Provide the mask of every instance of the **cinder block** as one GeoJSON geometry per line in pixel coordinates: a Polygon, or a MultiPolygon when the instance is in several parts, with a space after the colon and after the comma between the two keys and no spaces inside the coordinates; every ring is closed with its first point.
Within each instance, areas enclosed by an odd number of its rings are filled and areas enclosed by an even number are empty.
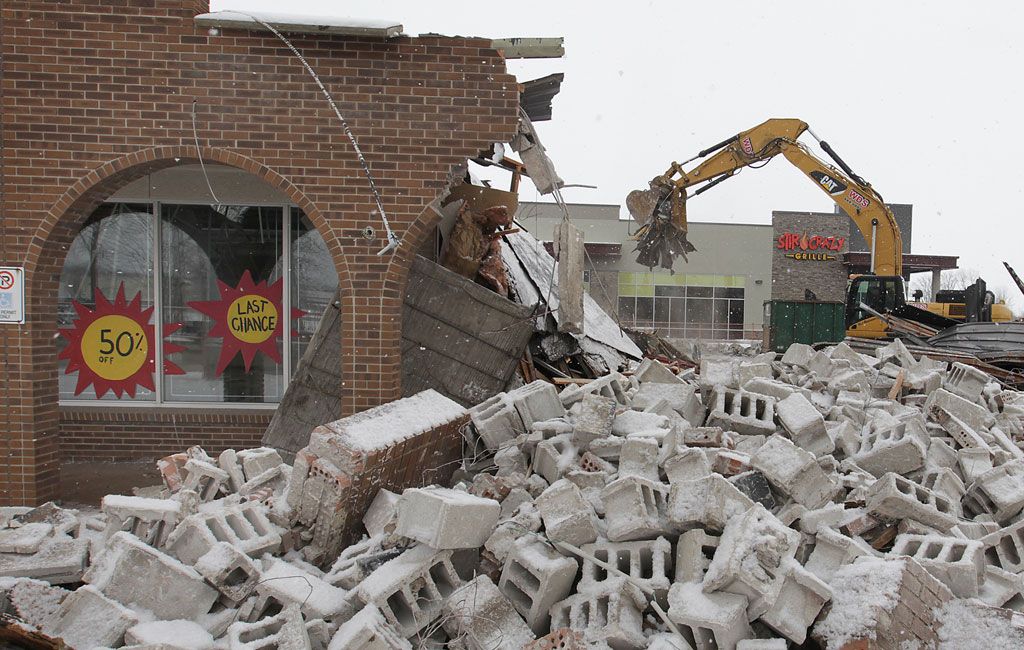
{"type": "Polygon", "coordinates": [[[183,464],[186,475],[181,484],[181,489],[191,490],[197,493],[201,501],[206,502],[216,499],[224,486],[229,483],[229,475],[211,462],[190,458],[183,464]]]}
{"type": "Polygon", "coordinates": [[[535,533],[540,530],[542,521],[538,511],[532,505],[519,509],[513,517],[500,521],[494,532],[484,544],[484,548],[493,555],[498,562],[504,563],[515,541],[521,537],[530,533],[535,533]]]}
{"type": "Polygon", "coordinates": [[[83,579],[109,597],[129,607],[151,611],[159,620],[194,620],[209,612],[219,593],[204,582],[202,576],[192,568],[147,545],[128,533],[118,531],[107,541],[104,552],[93,562],[83,579]]]}
{"type": "Polygon", "coordinates": [[[537,380],[507,393],[504,397],[506,401],[514,406],[519,415],[524,426],[529,429],[534,423],[562,417],[566,413],[555,386],[547,381],[537,380]]]}
{"type": "Polygon", "coordinates": [[[237,452],[237,458],[241,464],[246,480],[249,481],[258,476],[268,471],[279,467],[283,462],[280,455],[277,450],[269,447],[261,447],[257,448],[247,449],[237,452]]]}
{"type": "Polygon", "coordinates": [[[920,485],[894,473],[887,473],[876,481],[868,490],[866,496],[866,510],[870,514],[891,519],[912,519],[943,532],[949,531],[957,522],[952,504],[945,497],[936,494],[920,485]]]}
{"type": "Polygon", "coordinates": [[[515,437],[527,431],[518,412],[512,404],[506,400],[506,393],[500,393],[469,409],[471,420],[488,450],[497,450],[511,442],[515,437]]]}
{"type": "Polygon", "coordinates": [[[1024,572],[1024,520],[1021,520],[998,530],[985,536],[981,540],[985,546],[985,556],[987,563],[1010,573],[1019,573],[1024,572]]]}
{"type": "Polygon", "coordinates": [[[575,462],[577,451],[573,444],[572,437],[568,434],[562,434],[539,442],[534,453],[534,471],[545,479],[549,483],[553,483],[561,478],[575,462]]]}
{"type": "Polygon", "coordinates": [[[664,461],[663,467],[670,483],[699,479],[711,475],[711,467],[706,455],[701,449],[684,448],[678,453],[664,461]]]}
{"type": "Polygon", "coordinates": [[[930,394],[923,408],[930,418],[934,418],[940,410],[945,412],[959,420],[975,431],[991,427],[994,423],[994,415],[987,409],[945,389],[938,389],[930,394]]]}
{"type": "Polygon", "coordinates": [[[85,571],[90,551],[89,539],[82,538],[72,538],[64,535],[47,538],[40,546],[38,551],[32,554],[10,553],[0,553],[0,575],[7,577],[23,577],[44,580],[52,584],[68,584],[80,582],[85,571]]]}
{"type": "Polygon", "coordinates": [[[664,484],[631,476],[619,479],[608,484],[601,493],[601,498],[604,504],[608,539],[615,542],[650,538],[666,532],[667,527],[665,517],[668,490],[664,484]]]}
{"type": "Polygon", "coordinates": [[[197,561],[194,567],[198,573],[220,592],[229,606],[237,606],[251,594],[260,578],[260,569],[250,557],[225,542],[219,542],[197,561]]]}
{"type": "Polygon", "coordinates": [[[371,537],[393,533],[397,525],[399,495],[386,489],[379,489],[374,499],[363,518],[363,524],[371,537]]]}
{"type": "Polygon", "coordinates": [[[363,603],[375,605],[389,623],[396,628],[402,637],[409,637],[416,634],[439,616],[444,602],[462,583],[451,562],[452,550],[438,551],[422,544],[411,548],[398,557],[383,564],[360,583],[354,593],[363,603]]]}
{"type": "Polygon", "coordinates": [[[635,476],[651,481],[659,481],[659,473],[658,460],[660,449],[657,441],[650,438],[631,438],[624,441],[621,449],[618,469],[620,477],[635,476]]]}
{"type": "Polygon", "coordinates": [[[0,529],[0,553],[33,554],[39,551],[44,542],[53,535],[54,529],[53,525],[41,522],[25,524],[15,528],[6,528],[0,529]]]}
{"type": "Polygon", "coordinates": [[[775,412],[781,424],[796,445],[817,456],[830,453],[834,450],[834,443],[827,433],[824,419],[821,414],[808,399],[799,393],[795,393],[775,404],[775,412]]]}
{"type": "Polygon", "coordinates": [[[985,387],[992,379],[988,374],[980,370],[962,363],[954,362],[946,376],[943,382],[943,388],[961,397],[973,402],[979,400],[985,387]]]}
{"type": "Polygon", "coordinates": [[[522,650],[588,650],[592,646],[584,640],[582,631],[568,628],[561,628],[552,631],[552,632],[523,647],[522,650]]]}
{"type": "Polygon", "coordinates": [[[335,633],[331,640],[328,650],[413,650],[413,646],[394,629],[387,621],[378,609],[372,605],[366,605],[350,619],[342,624],[335,633]]]}
{"type": "Polygon", "coordinates": [[[203,626],[191,621],[177,620],[179,621],[150,621],[137,624],[127,630],[125,637],[125,648],[144,648],[148,650],[170,650],[174,648],[187,648],[191,650],[202,648],[212,648],[214,644],[214,638],[203,626]],[[171,645],[166,642],[172,638],[180,641],[181,645],[171,645]]]}
{"type": "Polygon", "coordinates": [[[305,623],[297,605],[290,605],[276,615],[251,623],[240,621],[230,624],[227,633],[229,650],[257,650],[267,648],[276,648],[282,650],[310,650],[311,646],[305,623]]]}
{"type": "Polygon", "coordinates": [[[774,487],[800,504],[810,509],[819,508],[830,500],[838,487],[835,481],[821,469],[812,455],[782,436],[774,434],[751,457],[751,467],[763,474],[774,487]]]}
{"type": "Polygon", "coordinates": [[[870,432],[861,439],[860,447],[852,458],[857,465],[877,478],[888,472],[906,474],[921,468],[924,464],[929,439],[926,432],[920,424],[904,422],[870,432]]]}
{"type": "Polygon", "coordinates": [[[743,514],[728,521],[715,554],[705,576],[703,587],[705,592],[722,591],[743,595],[748,599],[748,616],[751,621],[768,611],[775,602],[782,588],[784,579],[784,563],[794,558],[800,538],[798,533],[786,527],[760,505],[755,505],[743,514]]]}
{"type": "Polygon", "coordinates": [[[329,584],[317,576],[296,565],[274,557],[267,556],[263,559],[260,579],[255,586],[257,596],[252,606],[254,620],[263,616],[268,612],[293,604],[299,605],[302,613],[308,619],[320,618],[328,620],[341,621],[350,617],[353,613],[347,591],[329,584]]]}
{"type": "Polygon", "coordinates": [[[816,352],[810,345],[799,343],[792,343],[783,355],[781,359],[782,363],[795,366],[806,369],[811,359],[816,352]]]}
{"type": "Polygon", "coordinates": [[[775,399],[763,395],[726,388],[716,388],[711,391],[707,424],[711,426],[719,426],[724,429],[747,435],[770,435],[776,431],[774,420],[775,399]]]}
{"type": "Polygon", "coordinates": [[[450,637],[460,639],[468,650],[518,650],[535,639],[535,635],[508,600],[486,575],[481,575],[468,582],[451,594],[445,602],[442,610],[444,628],[450,637]]]}
{"type": "Polygon", "coordinates": [[[836,571],[843,566],[852,562],[857,558],[863,556],[873,556],[875,553],[869,545],[858,537],[850,537],[830,528],[820,527],[817,531],[814,547],[803,567],[825,583],[830,582],[836,571]]]}
{"type": "Polygon", "coordinates": [[[583,385],[570,384],[561,391],[559,398],[564,407],[568,408],[582,399],[586,394],[595,394],[614,399],[620,404],[628,405],[630,401],[626,394],[626,390],[629,383],[624,376],[617,372],[600,377],[583,385]]]}
{"type": "MultiPolygon", "coordinates": [[[[641,585],[655,594],[661,604],[665,605],[668,590],[672,582],[673,569],[672,546],[663,536],[652,540],[613,543],[608,541],[583,546],[582,550],[586,553],[630,576],[634,584],[641,585]]],[[[599,584],[614,579],[618,576],[584,556],[581,577],[577,592],[591,591],[599,584]]]]}
{"type": "Polygon", "coordinates": [[[963,502],[966,507],[977,514],[989,512],[998,522],[1008,522],[1024,509],[1024,460],[1014,460],[993,468],[978,476],[967,492],[963,502]]]}
{"type": "Polygon", "coordinates": [[[978,596],[984,577],[984,544],[980,541],[930,535],[899,534],[896,539],[890,554],[896,556],[903,555],[912,557],[933,576],[948,587],[959,598],[972,598],[978,596]]]}
{"type": "Polygon", "coordinates": [[[772,605],[761,617],[761,621],[777,632],[796,644],[802,644],[806,641],[808,628],[814,623],[826,602],[832,598],[832,592],[828,585],[796,563],[792,562],[787,565],[782,587],[772,605]]]}
{"type": "Polygon", "coordinates": [[[218,457],[217,462],[217,466],[228,474],[228,482],[230,489],[236,492],[246,481],[242,466],[238,459],[236,450],[232,449],[225,449],[218,457]]]}
{"type": "Polygon", "coordinates": [[[109,647],[113,648],[122,646],[126,630],[139,622],[138,616],[135,612],[103,594],[93,586],[85,585],[68,595],[62,602],[56,613],[43,626],[43,632],[51,637],[61,638],[68,647],[79,649],[109,647]]]}
{"type": "Polygon", "coordinates": [[[495,529],[500,511],[500,504],[494,500],[477,497],[468,493],[446,488],[428,487],[406,489],[398,503],[398,518],[396,534],[414,539],[437,549],[475,548],[481,546],[495,529]]]}
{"type": "Polygon", "coordinates": [[[700,527],[722,530],[730,518],[742,514],[754,505],[752,501],[727,480],[715,473],[704,478],[688,481],[680,481],[672,484],[669,492],[667,517],[671,524],[682,530],[700,527]]]}
{"type": "Polygon", "coordinates": [[[684,382],[676,376],[674,372],[660,362],[656,360],[648,358],[644,358],[634,371],[633,377],[642,384],[647,383],[674,384],[681,384],[684,382]]]}
{"type": "Polygon", "coordinates": [[[699,583],[676,583],[670,588],[668,617],[677,624],[685,627],[686,640],[694,650],[734,650],[740,640],[754,637],[747,618],[747,600],[745,596],[724,592],[704,593],[699,583]]]}
{"type": "Polygon", "coordinates": [[[643,633],[642,609],[647,605],[638,589],[621,578],[607,581],[589,591],[580,592],[554,605],[551,609],[551,625],[555,628],[567,627],[576,630],[582,630],[585,641],[593,643],[606,643],[615,649],[632,650],[646,647],[647,641],[643,633]]]}
{"type": "Polygon", "coordinates": [[[562,600],[571,592],[578,568],[576,560],[563,556],[542,541],[529,537],[523,537],[515,542],[504,565],[499,583],[499,588],[525,620],[535,634],[539,634],[549,628],[551,606],[562,600]]]}
{"type": "Polygon", "coordinates": [[[611,435],[613,423],[619,404],[615,399],[592,393],[587,395],[582,399],[579,411],[573,419],[573,441],[583,450],[587,449],[592,440],[606,437],[611,435]]]}
{"type": "Polygon", "coordinates": [[[163,546],[182,514],[182,503],[175,499],[154,499],[130,496],[114,495],[105,495],[101,503],[101,509],[107,516],[107,527],[104,533],[104,539],[109,539],[115,532],[124,531],[131,533],[146,543],[156,547],[163,546]]]}
{"type": "Polygon", "coordinates": [[[536,506],[543,520],[546,535],[552,542],[566,542],[576,546],[590,543],[596,540],[598,535],[594,511],[577,486],[565,478],[552,484],[536,499],[536,506]]]}
{"type": "Polygon", "coordinates": [[[228,506],[211,511],[200,512],[185,518],[167,539],[166,550],[172,555],[187,564],[192,565],[218,542],[224,541],[253,557],[276,550],[281,545],[281,536],[278,528],[267,519],[264,506],[253,501],[234,506],[228,506]]]}
{"type": "Polygon", "coordinates": [[[647,382],[641,384],[632,401],[632,407],[636,409],[648,409],[663,400],[674,411],[692,426],[700,426],[706,418],[706,410],[701,401],[698,389],[695,385],[678,383],[668,384],[647,382]]]}
{"type": "Polygon", "coordinates": [[[701,529],[695,529],[686,532],[679,536],[676,548],[675,569],[674,581],[677,583],[688,582],[702,583],[707,569],[717,549],[720,537],[716,535],[710,535],[701,529]]]}

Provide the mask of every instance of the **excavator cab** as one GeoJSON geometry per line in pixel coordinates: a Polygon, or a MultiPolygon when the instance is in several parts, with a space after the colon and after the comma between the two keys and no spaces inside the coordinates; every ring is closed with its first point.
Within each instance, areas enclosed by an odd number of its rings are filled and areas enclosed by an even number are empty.
{"type": "Polygon", "coordinates": [[[957,323],[942,316],[918,308],[906,302],[904,280],[899,276],[860,275],[852,278],[848,288],[846,302],[846,324],[848,336],[864,338],[887,338],[893,336],[890,327],[875,314],[889,315],[923,324],[940,331],[957,323]]]}

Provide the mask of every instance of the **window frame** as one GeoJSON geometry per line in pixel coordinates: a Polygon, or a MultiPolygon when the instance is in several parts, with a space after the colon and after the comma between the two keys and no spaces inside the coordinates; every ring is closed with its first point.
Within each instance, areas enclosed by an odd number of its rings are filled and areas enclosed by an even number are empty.
{"type": "MultiPolygon", "coordinates": [[[[153,326],[156,343],[154,383],[154,400],[144,400],[58,399],[59,407],[84,408],[96,406],[135,409],[194,409],[247,410],[276,410],[281,402],[196,401],[170,401],[164,397],[164,334],[162,280],[163,258],[161,252],[163,241],[161,210],[162,204],[210,206],[215,204],[201,201],[178,201],[133,200],[129,202],[150,205],[150,218],[154,221],[155,232],[153,238],[153,269],[152,288],[154,299],[153,326]]],[[[282,209],[282,278],[283,282],[282,301],[283,314],[291,314],[293,270],[292,266],[293,220],[302,216],[301,210],[293,203],[260,202],[246,205],[282,209]]],[[[290,317],[283,332],[282,368],[283,376],[282,399],[290,384],[291,377],[295,370],[292,357],[292,329],[290,317]]],[[[125,203],[125,199],[103,201],[105,203],[125,203]]]]}

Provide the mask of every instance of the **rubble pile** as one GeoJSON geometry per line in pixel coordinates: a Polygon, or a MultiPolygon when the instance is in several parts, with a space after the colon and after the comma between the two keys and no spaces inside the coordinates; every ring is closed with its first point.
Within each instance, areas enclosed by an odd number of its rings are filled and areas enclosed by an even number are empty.
{"type": "Polygon", "coordinates": [[[898,340],[867,357],[842,344],[821,350],[796,344],[783,355],[702,358],[699,368],[676,372],[655,360],[560,390],[542,380],[494,397],[468,411],[431,391],[318,428],[291,467],[271,448],[224,452],[214,459],[197,447],[159,462],[165,485],[130,496],[107,496],[99,513],[74,512],[54,506],[0,510],[0,576],[0,606],[24,628],[62,639],[72,648],[450,648],[779,649],[817,643],[826,648],[959,648],[982,641],[992,648],[1024,646],[1024,633],[1015,622],[1024,605],[1024,393],[1008,390],[976,368],[913,357],[898,340]],[[420,437],[468,421],[462,465],[444,486],[425,483],[442,454],[420,437]],[[395,444],[418,450],[420,465],[409,464],[398,483],[383,480],[395,444]]]}

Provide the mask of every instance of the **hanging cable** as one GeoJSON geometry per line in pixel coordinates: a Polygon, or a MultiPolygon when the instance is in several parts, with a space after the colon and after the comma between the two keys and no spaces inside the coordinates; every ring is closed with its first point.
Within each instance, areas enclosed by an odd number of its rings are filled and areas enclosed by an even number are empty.
{"type": "Polygon", "coordinates": [[[367,162],[347,122],[342,115],[332,96],[315,71],[298,50],[287,38],[271,25],[256,16],[243,11],[233,10],[223,10],[213,13],[233,13],[245,16],[267,29],[283,42],[300,61],[317,84],[343,127],[344,132],[350,141],[366,176],[386,232],[388,243],[386,247],[376,254],[382,256],[398,247],[400,240],[391,228],[384,208],[381,196],[377,188],[367,162]]]}
{"type": "Polygon", "coordinates": [[[209,191],[215,205],[221,204],[214,191],[205,167],[198,138],[196,122],[196,116],[197,100],[193,100],[192,104],[191,117],[192,127],[195,145],[197,150],[197,154],[203,175],[209,191]]]}

